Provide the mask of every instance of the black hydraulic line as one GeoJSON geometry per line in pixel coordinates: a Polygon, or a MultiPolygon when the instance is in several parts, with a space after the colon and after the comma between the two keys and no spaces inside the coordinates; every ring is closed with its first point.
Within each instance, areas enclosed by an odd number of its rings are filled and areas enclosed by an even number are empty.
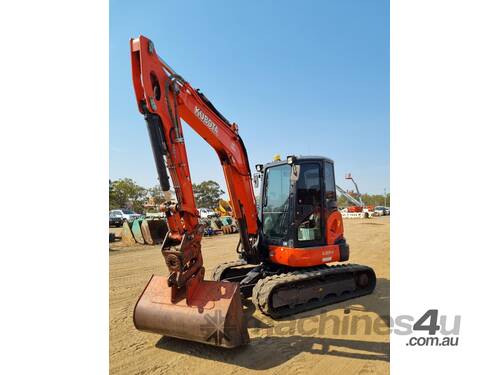
{"type": "Polygon", "coordinates": [[[157,171],[159,183],[163,192],[166,192],[170,190],[170,184],[169,177],[167,173],[166,165],[164,157],[167,153],[167,149],[166,142],[164,138],[163,129],[161,118],[157,115],[146,111],[145,117],[152,150],[157,171]]]}
{"type": "Polygon", "coordinates": [[[224,117],[204,94],[198,89],[196,89],[197,94],[198,94],[205,104],[221,119],[229,126],[230,126],[230,122],[224,117]]]}

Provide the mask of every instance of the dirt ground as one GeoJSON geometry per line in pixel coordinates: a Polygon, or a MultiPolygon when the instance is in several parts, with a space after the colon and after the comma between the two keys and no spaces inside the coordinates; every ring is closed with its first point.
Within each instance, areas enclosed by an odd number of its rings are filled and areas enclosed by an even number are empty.
{"type": "MultiPolygon", "coordinates": [[[[388,217],[369,219],[344,219],[345,234],[351,249],[350,263],[366,264],[374,268],[377,275],[377,285],[374,294],[296,315],[276,321],[267,318],[254,308],[250,300],[244,303],[245,316],[248,322],[251,341],[249,345],[235,349],[224,349],[137,331],[133,326],[132,317],[135,302],[152,274],[167,275],[167,270],[157,246],[145,246],[123,247],[119,242],[110,244],[109,260],[110,264],[109,314],[110,324],[110,374],[161,374],[174,373],[195,375],[211,373],[224,374],[266,373],[277,374],[366,374],[389,374],[389,237],[390,221],[388,217]]],[[[238,240],[238,234],[203,238],[202,246],[207,276],[211,274],[212,269],[219,263],[237,258],[234,250],[238,240]]]]}

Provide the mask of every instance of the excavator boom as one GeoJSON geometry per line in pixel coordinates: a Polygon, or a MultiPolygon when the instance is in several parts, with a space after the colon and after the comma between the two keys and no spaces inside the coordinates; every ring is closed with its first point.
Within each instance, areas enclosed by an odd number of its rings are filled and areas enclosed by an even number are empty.
{"type": "Polygon", "coordinates": [[[162,208],[166,214],[169,229],[161,249],[169,271],[168,278],[153,275],[137,304],[134,313],[134,323],[138,329],[222,346],[233,347],[249,341],[243,316],[238,283],[225,283],[213,281],[205,281],[201,245],[203,230],[196,207],[181,121],[181,118],[216,151],[222,166],[230,199],[233,203],[233,216],[239,222],[242,250],[246,258],[258,262],[257,244],[259,226],[249,164],[244,144],[238,134],[238,127],[225,119],[202,93],[196,90],[161,59],[156,53],[153,43],[143,36],[130,40],[133,81],[138,107],[146,120],[160,185],[165,195],[166,201],[162,208]],[[210,322],[216,330],[223,326],[221,332],[210,332],[210,322]],[[171,177],[176,199],[171,198],[171,177]]]}

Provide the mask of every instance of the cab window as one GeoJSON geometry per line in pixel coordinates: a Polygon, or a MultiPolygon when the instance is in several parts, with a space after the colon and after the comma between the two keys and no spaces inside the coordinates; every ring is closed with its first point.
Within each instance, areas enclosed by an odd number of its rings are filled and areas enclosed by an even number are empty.
{"type": "Polygon", "coordinates": [[[298,216],[299,223],[297,237],[298,241],[316,241],[321,240],[321,192],[320,163],[302,163],[300,166],[300,175],[297,184],[297,195],[298,216]]]}
{"type": "Polygon", "coordinates": [[[325,166],[325,200],[326,208],[329,212],[336,207],[336,203],[337,199],[336,194],[336,189],[334,175],[334,167],[332,163],[326,161],[325,166]]]}
{"type": "Polygon", "coordinates": [[[277,166],[268,168],[266,172],[264,184],[263,207],[262,212],[263,232],[266,237],[279,238],[283,238],[287,232],[289,222],[288,218],[289,204],[291,166],[287,164],[277,166]]]}

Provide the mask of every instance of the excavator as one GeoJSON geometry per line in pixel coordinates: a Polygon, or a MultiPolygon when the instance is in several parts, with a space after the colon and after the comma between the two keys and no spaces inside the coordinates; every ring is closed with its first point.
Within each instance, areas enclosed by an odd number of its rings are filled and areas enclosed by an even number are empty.
{"type": "Polygon", "coordinates": [[[349,260],[349,247],[344,236],[342,216],[338,210],[333,160],[325,157],[289,155],[286,159],[256,165],[256,173],[252,176],[246,149],[236,123],[229,122],[201,92],[195,89],[158,56],[152,41],[143,36],[130,40],[133,83],[139,112],[145,117],[159,182],[166,200],[161,209],[166,215],[168,230],[160,249],[168,269],[168,276],[153,275],[136,303],[133,316],[134,324],[138,330],[232,349],[250,342],[242,301],[249,298],[262,313],[275,319],[368,294],[375,290],[376,274],[369,266],[352,264],[329,264],[349,260]],[[240,239],[236,248],[237,259],[218,265],[214,270],[210,281],[205,278],[201,245],[204,230],[196,207],[181,120],[185,122],[214,149],[221,163],[235,219],[238,223],[240,239]],[[260,187],[260,198],[257,206],[253,189],[260,187]]]}
{"type": "Polygon", "coordinates": [[[231,204],[230,202],[220,198],[218,206],[215,210],[220,216],[230,216],[232,215],[232,211],[231,204]]]}

